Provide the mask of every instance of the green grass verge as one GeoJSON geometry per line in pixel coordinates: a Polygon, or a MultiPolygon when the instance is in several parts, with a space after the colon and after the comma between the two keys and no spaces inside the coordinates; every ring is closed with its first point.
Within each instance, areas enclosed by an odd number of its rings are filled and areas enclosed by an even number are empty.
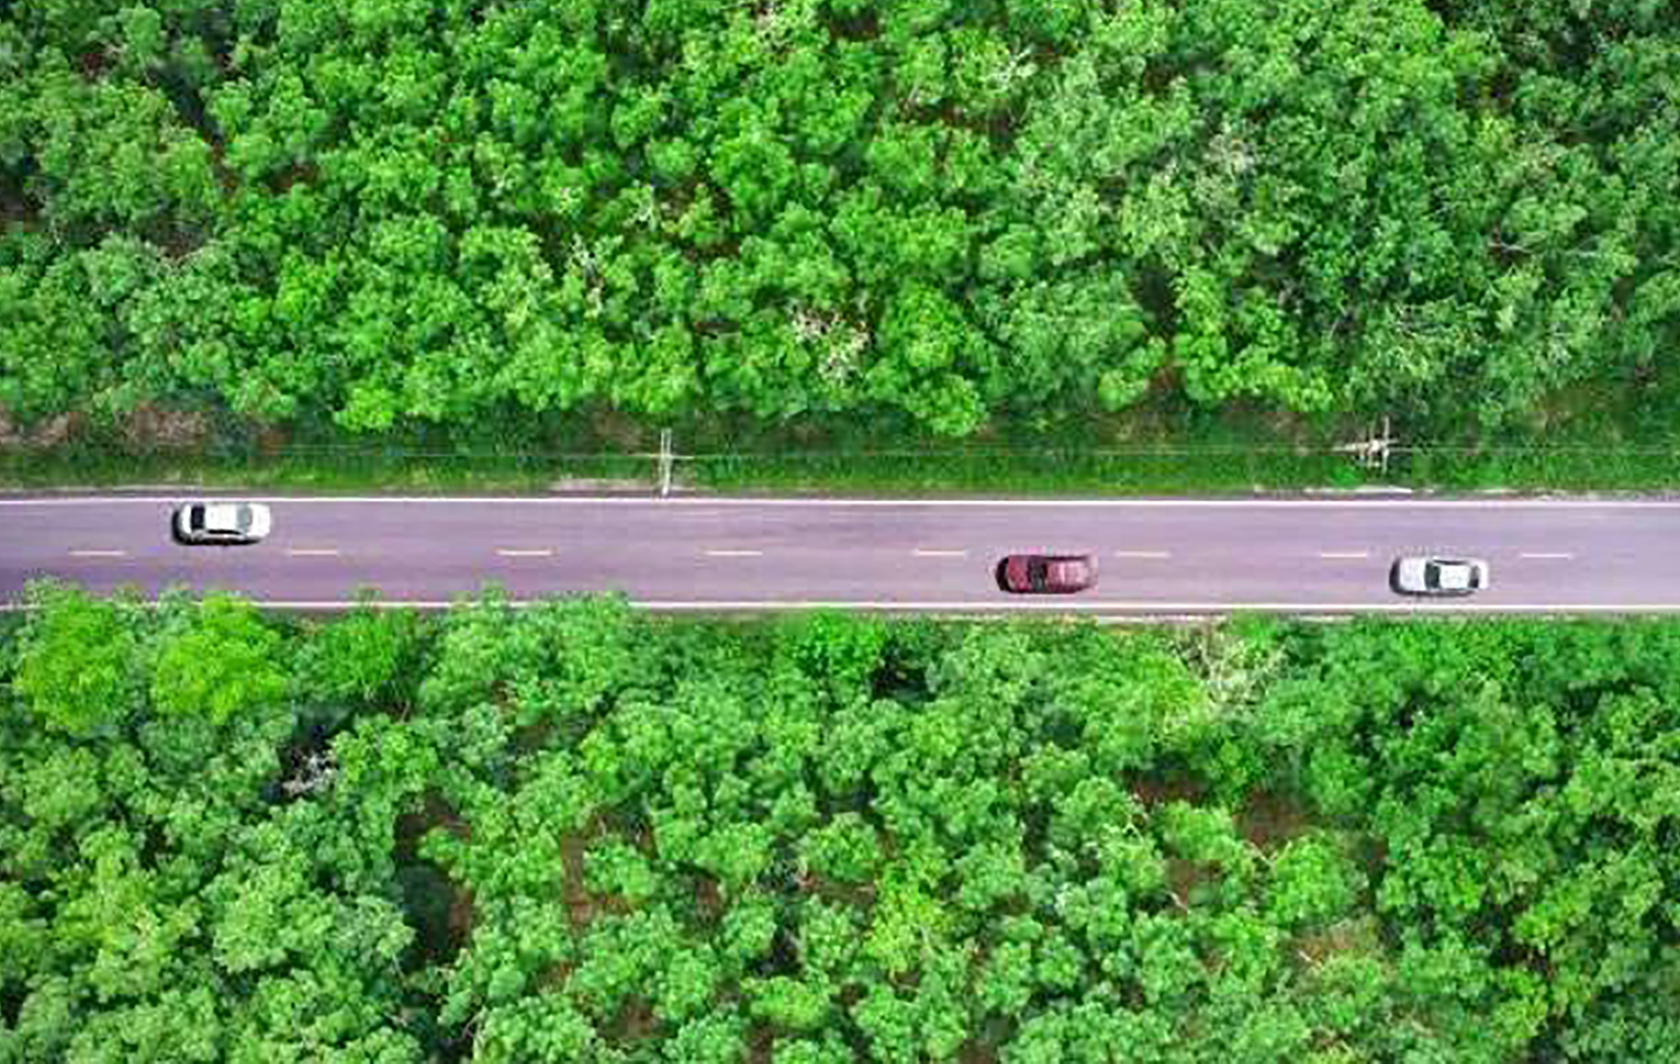
{"type": "MultiPolygon", "coordinates": [[[[673,478],[678,489],[726,492],[1055,495],[1104,495],[1241,492],[1327,486],[1349,487],[1362,483],[1362,471],[1344,456],[1285,452],[1157,452],[1095,453],[1061,450],[1008,453],[976,449],[972,452],[752,455],[679,461],[673,478]]],[[[12,490],[146,486],[349,493],[374,490],[426,493],[525,493],[561,490],[655,490],[657,462],[645,457],[550,458],[499,455],[447,456],[345,456],[313,453],[238,460],[186,455],[129,457],[91,454],[14,455],[0,455],[0,488],[12,490]]]]}
{"type": "MultiPolygon", "coordinates": [[[[1680,452],[1589,450],[1401,453],[1394,456],[1387,477],[1340,454],[1236,451],[1095,453],[1055,450],[1025,453],[990,452],[749,455],[679,462],[674,479],[678,489],[699,491],[935,495],[1079,495],[1222,494],[1385,485],[1423,490],[1604,491],[1659,491],[1680,489],[1680,452]]],[[[475,494],[577,491],[653,491],[657,485],[656,462],[644,457],[607,456],[575,458],[505,455],[357,456],[293,455],[239,460],[194,456],[28,455],[0,454],[0,490],[22,491],[62,488],[124,488],[241,489],[340,494],[368,491],[475,494]]]]}
{"type": "Polygon", "coordinates": [[[646,490],[652,487],[653,463],[645,459],[616,456],[564,459],[511,455],[345,455],[313,453],[243,458],[221,458],[189,454],[132,456],[79,453],[0,454],[0,489],[158,487],[265,490],[341,494],[372,490],[423,493],[533,493],[574,488],[589,490],[646,490]]]}
{"type": "MultiPolygon", "coordinates": [[[[1416,489],[1551,491],[1659,491],[1680,488],[1680,450],[1633,446],[1619,431],[1611,396],[1588,396],[1579,403],[1591,415],[1576,415],[1533,437],[1546,447],[1396,451],[1386,473],[1329,448],[1364,435],[1362,426],[1279,422],[1264,415],[1204,417],[1161,411],[1126,418],[1100,417],[1048,427],[1002,426],[967,444],[910,435],[903,427],[839,421],[780,429],[715,419],[676,427],[675,450],[694,457],[676,463],[676,486],[699,491],[908,495],[1126,495],[1219,494],[1386,485],[1416,489]]],[[[44,452],[0,451],[0,489],[155,487],[311,492],[540,493],[559,490],[648,492],[657,488],[657,431],[578,417],[542,432],[543,444],[507,451],[494,438],[457,448],[417,438],[386,446],[286,446],[261,452],[251,443],[197,452],[175,451],[135,455],[87,439],[76,447],[44,452]]]]}
{"type": "Polygon", "coordinates": [[[1480,453],[1441,451],[1396,456],[1393,466],[1395,483],[1413,487],[1455,490],[1572,491],[1669,491],[1680,489],[1680,450],[1671,451],[1606,448],[1592,449],[1497,450],[1480,453]]]}
{"type": "Polygon", "coordinates": [[[914,494],[1089,495],[1225,493],[1327,486],[1350,487],[1361,483],[1361,472],[1345,456],[1281,453],[1091,453],[1047,451],[1028,454],[985,452],[963,454],[765,455],[695,461],[684,470],[684,481],[695,487],[718,491],[755,491],[914,494]]]}
{"type": "MultiPolygon", "coordinates": [[[[972,452],[825,454],[756,454],[678,462],[674,481],[679,489],[697,491],[928,495],[1122,495],[1220,494],[1387,485],[1414,489],[1548,491],[1659,491],[1680,489],[1680,451],[1583,450],[1398,453],[1387,476],[1337,453],[1239,450],[1092,452],[1055,449],[1022,453],[978,450],[972,452]]],[[[532,455],[353,455],[309,454],[240,459],[185,455],[14,454],[0,454],[0,490],[127,488],[236,489],[341,494],[370,491],[422,493],[515,494],[561,491],[653,491],[657,486],[657,464],[649,458],[620,456],[556,458],[532,455]]]]}

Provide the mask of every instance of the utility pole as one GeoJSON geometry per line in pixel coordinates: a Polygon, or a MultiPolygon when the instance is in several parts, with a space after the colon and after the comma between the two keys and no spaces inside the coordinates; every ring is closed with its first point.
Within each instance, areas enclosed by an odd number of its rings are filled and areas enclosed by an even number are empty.
{"type": "Polygon", "coordinates": [[[661,433],[659,461],[660,467],[660,497],[665,497],[669,495],[671,487],[673,458],[672,449],[672,431],[664,428],[661,433]]]}
{"type": "Polygon", "coordinates": [[[1379,467],[1386,478],[1388,473],[1390,449],[1394,441],[1390,435],[1391,427],[1389,415],[1384,415],[1381,436],[1372,435],[1365,440],[1336,446],[1334,450],[1355,455],[1362,465],[1368,468],[1379,467]]]}

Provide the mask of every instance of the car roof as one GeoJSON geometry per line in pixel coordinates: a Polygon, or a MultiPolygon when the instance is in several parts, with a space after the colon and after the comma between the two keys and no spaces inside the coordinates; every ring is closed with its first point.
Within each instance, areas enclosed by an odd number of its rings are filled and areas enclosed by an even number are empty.
{"type": "Polygon", "coordinates": [[[214,503],[204,505],[205,523],[207,527],[219,529],[237,529],[239,524],[239,510],[241,504],[233,503],[214,503]]]}
{"type": "Polygon", "coordinates": [[[1441,560],[1436,563],[1438,580],[1442,587],[1456,589],[1469,587],[1473,567],[1469,563],[1456,560],[1441,560]]]}

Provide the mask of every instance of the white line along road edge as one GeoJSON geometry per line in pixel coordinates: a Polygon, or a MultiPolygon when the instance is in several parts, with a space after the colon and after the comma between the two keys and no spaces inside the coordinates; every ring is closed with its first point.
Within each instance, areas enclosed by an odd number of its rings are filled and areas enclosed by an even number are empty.
{"type": "MultiPolygon", "coordinates": [[[[733,600],[699,601],[629,600],[631,606],[652,611],[736,612],[835,609],[924,612],[964,612],[975,615],[1029,612],[1053,615],[1150,614],[1226,614],[1248,612],[1329,615],[1359,613],[1454,615],[1519,613],[1552,614],[1612,614],[1680,613],[1680,603],[1611,604],[1366,603],[1068,602],[955,601],[919,602],[820,600],[733,600]]],[[[476,606],[474,598],[456,601],[434,600],[249,600],[257,607],[280,610],[348,610],[364,605],[385,609],[410,608],[432,610],[476,606]]],[[[0,603],[0,612],[20,612],[34,608],[22,603],[0,603]]],[[[515,607],[527,607],[554,600],[510,599],[505,603],[515,607]]]]}
{"type": "Polygon", "coordinates": [[[1024,499],[933,499],[670,497],[625,496],[479,497],[206,495],[202,493],[176,496],[92,496],[53,498],[0,498],[0,507],[56,507],[102,505],[168,505],[199,497],[292,505],[352,504],[443,505],[633,506],[653,508],[717,507],[944,508],[1086,508],[1219,509],[1529,509],[1680,509],[1680,499],[1601,499],[1556,498],[1422,499],[1414,497],[1333,499],[1311,498],[1266,499],[1072,498],[1024,499]]]}

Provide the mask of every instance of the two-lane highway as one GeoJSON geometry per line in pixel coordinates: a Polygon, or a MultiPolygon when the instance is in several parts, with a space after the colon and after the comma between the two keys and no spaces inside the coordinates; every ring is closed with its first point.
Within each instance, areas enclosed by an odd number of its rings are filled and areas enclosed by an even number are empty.
{"type": "Polygon", "coordinates": [[[981,612],[1008,610],[1193,614],[1247,609],[1307,613],[1416,610],[1593,612],[1680,611],[1680,501],[1402,498],[1019,500],[877,500],[710,498],[350,498],[241,496],[271,505],[275,531],[261,545],[228,548],[179,546],[169,536],[169,514],[186,496],[0,497],[0,599],[15,601],[27,580],[52,574],[104,592],[128,584],[150,594],[172,584],[236,590],[269,605],[325,608],[353,602],[359,587],[376,587],[381,601],[441,605],[496,581],[517,601],[601,589],[621,591],[640,604],[663,609],[779,609],[825,604],[876,609],[981,612]],[[1100,563],[1097,588],[1072,598],[1025,598],[1001,594],[992,581],[992,565],[1004,553],[1089,551],[1100,563]],[[1394,556],[1415,553],[1480,556],[1491,561],[1492,588],[1469,599],[1420,603],[1394,596],[1385,579],[1394,556]]]}

